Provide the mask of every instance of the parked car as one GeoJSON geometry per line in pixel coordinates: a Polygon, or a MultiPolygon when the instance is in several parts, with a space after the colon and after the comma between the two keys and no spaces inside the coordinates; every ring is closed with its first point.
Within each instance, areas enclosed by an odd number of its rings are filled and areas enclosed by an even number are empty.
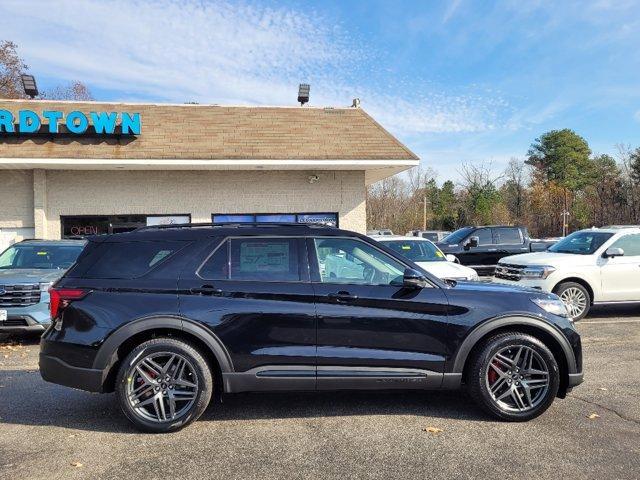
{"type": "Polygon", "coordinates": [[[367,231],[367,236],[390,236],[395,234],[389,229],[381,229],[379,230],[371,230],[367,231]]]}
{"type": "Polygon", "coordinates": [[[450,231],[430,230],[412,230],[408,232],[407,231],[406,236],[411,237],[419,237],[424,238],[433,242],[438,242],[445,238],[445,237],[451,233],[450,231]]]}
{"type": "Polygon", "coordinates": [[[470,266],[481,275],[492,275],[499,260],[503,257],[527,252],[544,251],[555,242],[530,239],[527,229],[521,226],[512,226],[497,225],[493,226],[467,226],[455,231],[436,244],[444,253],[455,255],[462,265],[470,266]]]}
{"type": "Polygon", "coordinates": [[[480,282],[443,282],[391,248],[362,235],[324,225],[251,225],[147,228],[132,232],[91,238],[77,263],[51,288],[51,315],[55,322],[41,338],[40,373],[46,381],[95,392],[115,392],[124,414],[138,429],[155,432],[174,431],[194,421],[204,412],[213,394],[253,391],[375,389],[467,389],[479,405],[496,418],[522,422],[542,414],[553,401],[583,381],[580,338],[558,296],[548,293],[480,282]],[[320,267],[331,256],[354,257],[363,267],[334,277],[320,267]]]}
{"type": "Polygon", "coordinates": [[[443,280],[468,281],[477,281],[479,278],[477,272],[470,268],[457,263],[452,255],[446,255],[432,242],[424,238],[416,237],[388,236],[378,236],[373,238],[415,263],[423,269],[443,280]]]}
{"type": "Polygon", "coordinates": [[[501,259],[495,273],[495,281],[505,284],[526,286],[558,294],[566,305],[572,319],[579,320],[585,317],[593,304],[640,302],[640,228],[618,227],[620,228],[592,229],[583,230],[573,233],[543,252],[511,256],[501,259]]]}
{"type": "Polygon", "coordinates": [[[11,246],[0,254],[0,333],[12,333],[43,332],[50,323],[49,300],[48,288],[73,264],[84,247],[85,241],[62,240],[58,241],[26,240],[11,246]]]}

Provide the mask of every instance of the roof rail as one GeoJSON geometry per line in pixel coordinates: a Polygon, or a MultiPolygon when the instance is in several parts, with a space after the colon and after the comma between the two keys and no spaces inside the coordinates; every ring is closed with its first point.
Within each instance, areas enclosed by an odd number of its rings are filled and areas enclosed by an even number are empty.
{"type": "Polygon", "coordinates": [[[172,224],[147,226],[139,227],[133,231],[140,231],[161,229],[182,228],[216,227],[275,227],[279,226],[300,227],[316,227],[335,228],[335,227],[321,223],[309,223],[287,222],[245,222],[237,223],[233,222],[227,223],[221,223],[206,222],[202,223],[194,223],[172,224]]]}

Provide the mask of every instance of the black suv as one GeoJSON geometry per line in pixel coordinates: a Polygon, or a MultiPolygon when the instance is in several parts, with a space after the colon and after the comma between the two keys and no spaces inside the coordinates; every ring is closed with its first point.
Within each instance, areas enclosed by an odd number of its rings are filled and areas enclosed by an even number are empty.
{"type": "Polygon", "coordinates": [[[501,419],[523,421],[539,416],[555,400],[583,380],[580,338],[557,295],[493,284],[441,281],[392,250],[363,235],[324,226],[279,224],[245,225],[192,225],[141,229],[133,232],[91,238],[76,264],[51,288],[51,326],[41,339],[40,370],[44,380],[95,392],[116,392],[123,412],[137,427],[145,431],[164,432],[182,428],[202,415],[214,394],[254,391],[370,389],[455,389],[464,386],[484,410],[501,419]]]}
{"type": "Polygon", "coordinates": [[[504,257],[524,253],[544,251],[556,241],[534,240],[530,239],[527,229],[521,226],[492,225],[494,226],[466,226],[451,233],[437,243],[438,247],[446,254],[453,254],[461,264],[475,269],[479,275],[493,275],[499,260],[504,257]]]}

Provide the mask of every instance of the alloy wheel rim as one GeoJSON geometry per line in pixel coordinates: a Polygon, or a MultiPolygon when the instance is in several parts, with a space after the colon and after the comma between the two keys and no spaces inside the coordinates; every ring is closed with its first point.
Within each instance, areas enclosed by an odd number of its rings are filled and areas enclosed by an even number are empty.
{"type": "Polygon", "coordinates": [[[501,409],[511,412],[527,412],[534,409],[544,401],[550,385],[550,374],[548,365],[539,353],[529,346],[521,345],[506,347],[494,354],[488,366],[485,378],[487,387],[492,399],[501,409]]]}
{"type": "Polygon", "coordinates": [[[587,299],[583,291],[575,287],[570,287],[563,291],[560,297],[566,306],[568,311],[571,318],[577,318],[583,313],[586,308],[587,304],[587,299]]]}
{"type": "Polygon", "coordinates": [[[182,355],[170,352],[158,352],[141,357],[131,369],[127,381],[126,397],[129,404],[134,413],[143,419],[157,423],[175,420],[189,411],[196,399],[199,389],[197,376],[193,364],[182,355]]]}

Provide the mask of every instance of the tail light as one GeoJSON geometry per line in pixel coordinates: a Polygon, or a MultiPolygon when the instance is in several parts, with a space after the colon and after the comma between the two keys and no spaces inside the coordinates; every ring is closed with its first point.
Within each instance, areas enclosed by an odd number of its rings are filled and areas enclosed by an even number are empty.
{"type": "Polygon", "coordinates": [[[62,311],[74,301],[83,299],[89,292],[90,290],[70,288],[49,288],[50,300],[50,311],[51,319],[54,320],[59,317],[62,311]]]}

